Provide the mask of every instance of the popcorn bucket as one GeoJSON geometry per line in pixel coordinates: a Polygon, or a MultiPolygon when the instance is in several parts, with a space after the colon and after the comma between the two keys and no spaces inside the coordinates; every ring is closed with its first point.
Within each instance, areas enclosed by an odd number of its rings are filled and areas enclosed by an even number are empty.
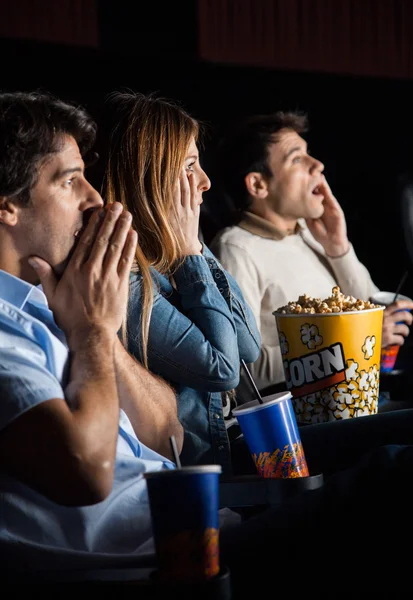
{"type": "Polygon", "coordinates": [[[319,314],[284,314],[274,311],[278,331],[287,387],[291,392],[297,423],[307,424],[324,422],[376,414],[378,406],[383,310],[383,306],[364,310],[319,314]]]}

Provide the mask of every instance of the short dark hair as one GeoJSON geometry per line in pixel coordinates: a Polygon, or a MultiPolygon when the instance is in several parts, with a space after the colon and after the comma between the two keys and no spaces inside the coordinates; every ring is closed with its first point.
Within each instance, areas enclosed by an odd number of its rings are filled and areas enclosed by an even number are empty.
{"type": "Polygon", "coordinates": [[[0,94],[0,196],[16,197],[24,205],[30,202],[30,192],[37,180],[39,167],[47,156],[59,150],[62,136],[66,134],[72,136],[78,144],[81,154],[84,159],[95,143],[97,127],[95,122],[83,108],[67,103],[44,92],[9,92],[0,94]]]}
{"type": "Polygon", "coordinates": [[[221,190],[225,194],[232,204],[240,219],[243,213],[252,202],[245,184],[245,176],[251,172],[258,172],[269,177],[273,176],[268,165],[269,146],[277,141],[277,133],[283,129],[290,129],[300,134],[305,133],[308,129],[307,115],[303,113],[278,111],[274,113],[265,115],[254,115],[237,124],[218,145],[216,157],[217,158],[216,167],[217,182],[221,190]]]}

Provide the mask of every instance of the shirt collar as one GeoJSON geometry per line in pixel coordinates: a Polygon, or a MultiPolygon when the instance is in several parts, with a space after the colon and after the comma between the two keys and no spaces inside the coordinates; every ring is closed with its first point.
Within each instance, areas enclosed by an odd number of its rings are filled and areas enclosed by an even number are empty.
{"type": "Polygon", "coordinates": [[[47,306],[47,300],[42,290],[41,286],[34,286],[31,284],[4,271],[0,270],[0,297],[20,309],[23,309],[25,304],[29,299],[34,302],[47,306]]]}
{"type": "MultiPolygon", "coordinates": [[[[267,220],[251,212],[245,211],[244,213],[244,217],[238,226],[254,234],[267,239],[281,240],[288,236],[286,233],[280,230],[267,220]]],[[[294,233],[300,233],[303,228],[301,224],[298,222],[294,233]]]]}

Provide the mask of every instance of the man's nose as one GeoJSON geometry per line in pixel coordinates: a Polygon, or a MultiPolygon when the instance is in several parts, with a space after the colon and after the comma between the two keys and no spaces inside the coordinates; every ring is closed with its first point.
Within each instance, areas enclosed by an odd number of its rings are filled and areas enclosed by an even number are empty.
{"type": "Polygon", "coordinates": [[[317,171],[321,173],[323,172],[325,167],[323,163],[317,159],[313,158],[313,162],[312,169],[313,171],[317,171]]]}
{"type": "Polygon", "coordinates": [[[99,192],[89,183],[89,188],[86,197],[83,210],[95,208],[100,208],[104,206],[103,200],[99,192]]]}

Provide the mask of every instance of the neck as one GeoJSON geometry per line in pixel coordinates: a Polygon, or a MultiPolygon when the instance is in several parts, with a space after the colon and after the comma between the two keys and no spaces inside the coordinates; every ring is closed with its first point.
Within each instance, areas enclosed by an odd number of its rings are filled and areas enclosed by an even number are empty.
{"type": "Polygon", "coordinates": [[[297,224],[297,219],[282,216],[272,210],[272,209],[265,205],[256,205],[252,204],[248,209],[248,211],[266,220],[272,224],[281,232],[286,235],[291,235],[296,232],[297,224]]]}
{"type": "Polygon", "coordinates": [[[27,259],[19,255],[12,243],[9,243],[10,240],[0,237],[0,269],[31,284],[36,285],[40,282],[35,272],[30,266],[27,261],[27,259]]]}

